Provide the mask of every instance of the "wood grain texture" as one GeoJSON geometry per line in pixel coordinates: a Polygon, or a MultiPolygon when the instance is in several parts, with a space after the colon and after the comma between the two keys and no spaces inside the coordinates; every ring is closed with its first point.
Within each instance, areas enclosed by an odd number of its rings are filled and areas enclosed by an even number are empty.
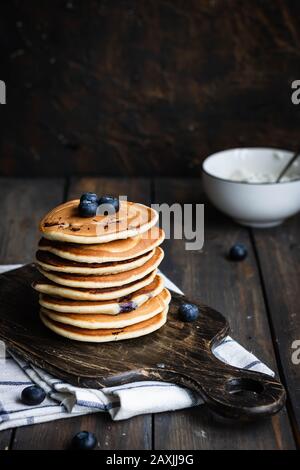
{"type": "Polygon", "coordinates": [[[5,431],[1,431],[0,434],[0,451],[7,450],[9,449],[11,439],[13,432],[12,430],[7,430],[5,431]]]}
{"type": "Polygon", "coordinates": [[[33,260],[39,236],[38,229],[38,223],[44,213],[51,209],[54,206],[62,202],[64,189],[64,180],[62,179],[12,179],[0,178],[1,193],[0,208],[1,213],[0,236],[0,262],[4,264],[27,263],[33,260]]]}
{"type": "MultiPolygon", "coordinates": [[[[39,179],[41,180],[29,179],[23,180],[14,178],[0,178],[1,191],[0,208],[1,217],[0,232],[0,263],[6,264],[23,263],[30,262],[33,258],[36,248],[36,244],[39,236],[37,226],[41,216],[52,207],[62,201],[64,188],[64,179],[39,179]]],[[[9,430],[0,433],[0,449],[7,448],[10,444],[12,436],[14,431],[9,430]]]]}
{"type": "Polygon", "coordinates": [[[297,22],[300,14],[300,3],[293,0],[262,1],[258,0],[219,0],[213,1],[183,0],[125,0],[121,2],[78,1],[64,2],[57,0],[43,3],[30,0],[25,3],[13,0],[2,5],[0,22],[1,56],[1,78],[7,82],[7,106],[1,106],[0,172],[4,175],[122,175],[200,175],[200,164],[204,157],[214,151],[229,147],[263,145],[286,147],[298,144],[299,110],[291,101],[291,82],[298,78],[300,36],[297,22]]]}
{"type": "Polygon", "coordinates": [[[300,347],[300,320],[299,297],[300,263],[300,246],[299,242],[300,224],[300,218],[296,216],[286,222],[281,226],[270,231],[264,230],[253,230],[253,234],[262,275],[270,318],[272,325],[274,342],[282,370],[282,375],[289,391],[289,399],[294,428],[294,434],[300,447],[300,364],[292,361],[293,352],[299,363],[300,353],[296,354],[300,347]]]}
{"type": "Polygon", "coordinates": [[[92,432],[97,436],[98,442],[97,450],[129,450],[150,449],[152,440],[150,421],[147,417],[134,417],[127,421],[113,422],[107,413],[95,413],[89,415],[28,426],[17,429],[16,436],[13,442],[12,449],[17,450],[66,450],[70,448],[72,437],[80,431],[85,430],[92,432]]]}
{"type": "MultiPolygon", "coordinates": [[[[154,187],[156,202],[205,203],[205,242],[203,250],[199,252],[185,250],[183,240],[164,241],[165,256],[161,269],[186,293],[222,312],[229,321],[233,337],[276,371],[276,363],[255,259],[247,229],[234,224],[210,206],[205,199],[198,179],[156,179],[154,187]],[[227,255],[229,248],[236,242],[244,243],[249,251],[249,257],[242,263],[228,262],[227,255]]],[[[294,448],[294,443],[289,421],[285,410],[274,418],[262,422],[255,431],[253,427],[246,428],[237,424],[215,424],[204,406],[196,409],[158,415],[154,417],[155,439],[155,448],[160,449],[209,449],[213,448],[238,449],[271,449],[294,448]]]]}

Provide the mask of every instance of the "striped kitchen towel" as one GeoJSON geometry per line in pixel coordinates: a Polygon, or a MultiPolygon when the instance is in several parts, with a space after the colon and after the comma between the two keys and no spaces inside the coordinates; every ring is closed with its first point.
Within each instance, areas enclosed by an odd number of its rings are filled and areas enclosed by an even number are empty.
{"type": "MultiPolygon", "coordinates": [[[[73,386],[54,377],[43,370],[27,362],[11,351],[5,351],[5,344],[0,342],[0,431],[15,427],[65,418],[96,412],[108,412],[113,420],[123,420],[140,414],[153,413],[187,408],[203,403],[200,397],[188,389],[169,383],[148,381],[134,383],[102,389],[86,389],[73,386]],[[21,393],[24,388],[33,384],[36,384],[43,388],[47,395],[45,400],[38,406],[25,406],[20,399],[21,393]]],[[[228,336],[214,349],[214,353],[220,360],[240,368],[244,368],[268,374],[274,376],[273,372],[253,355],[228,336]]],[[[169,279],[165,278],[167,287],[178,293],[182,293],[169,279]]],[[[0,266],[0,272],[4,272],[10,269],[14,269],[20,265],[0,266]]]]}

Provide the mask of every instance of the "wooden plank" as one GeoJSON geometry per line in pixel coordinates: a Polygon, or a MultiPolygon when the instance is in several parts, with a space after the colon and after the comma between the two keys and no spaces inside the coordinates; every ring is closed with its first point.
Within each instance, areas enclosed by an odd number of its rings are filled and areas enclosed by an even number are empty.
{"type": "Polygon", "coordinates": [[[72,438],[77,433],[83,430],[87,430],[94,433],[97,437],[98,441],[98,449],[108,450],[113,449],[123,450],[130,449],[151,449],[151,441],[151,416],[140,417],[136,417],[126,421],[113,422],[108,414],[104,413],[94,413],[96,414],[85,415],[81,417],[71,418],[29,426],[17,429],[16,436],[14,442],[13,449],[24,450],[34,449],[35,450],[66,450],[70,447],[72,438]]]}
{"type": "MultiPolygon", "coordinates": [[[[33,260],[39,235],[37,230],[38,222],[42,215],[51,208],[62,201],[64,189],[64,179],[32,179],[0,178],[1,191],[0,208],[1,215],[0,234],[0,264],[28,263],[33,260]]],[[[8,447],[12,438],[14,431],[9,430],[0,433],[0,450],[8,447]]]]}
{"type": "MultiPolygon", "coordinates": [[[[276,370],[276,364],[258,272],[248,230],[236,225],[206,204],[205,209],[205,240],[204,249],[200,252],[186,251],[182,240],[165,241],[165,258],[161,268],[186,294],[194,297],[218,310],[226,316],[231,326],[232,336],[276,370]],[[229,249],[236,242],[244,243],[249,251],[249,256],[244,262],[238,263],[229,262],[226,257],[229,249]]],[[[215,420],[204,406],[189,410],[156,415],[154,419],[155,438],[154,447],[160,449],[285,449],[295,448],[289,420],[285,409],[271,419],[248,424],[226,423],[215,420]]],[[[154,186],[155,202],[203,203],[204,199],[198,179],[185,180],[171,179],[157,179],[154,186]]]]}
{"type": "Polygon", "coordinates": [[[0,451],[3,450],[8,450],[10,445],[10,442],[12,438],[13,432],[13,430],[7,430],[0,432],[0,451]]]}
{"type": "Polygon", "coordinates": [[[43,214],[62,201],[64,189],[64,179],[24,179],[0,178],[1,194],[0,206],[1,210],[0,241],[0,262],[3,264],[24,263],[28,263],[33,261],[39,237],[38,228],[38,224],[43,214]]]}
{"type": "Polygon", "coordinates": [[[298,48],[297,20],[300,14],[300,1],[240,1],[224,0],[220,1],[176,0],[62,2],[39,2],[35,0],[19,1],[13,0],[1,4],[0,29],[4,37],[2,55],[6,66],[1,68],[1,79],[6,81],[8,106],[0,108],[6,119],[1,126],[0,171],[6,175],[85,175],[92,171],[99,176],[130,174],[136,176],[153,174],[182,176],[200,174],[202,158],[214,151],[237,146],[259,146],[268,145],[283,148],[299,141],[299,108],[291,103],[291,82],[298,78],[298,48]]]}
{"type": "Polygon", "coordinates": [[[262,276],[272,329],[275,347],[281,364],[283,378],[287,387],[290,405],[289,409],[291,414],[295,437],[300,447],[300,364],[294,363],[292,359],[292,353],[296,355],[299,361],[300,356],[293,347],[293,343],[298,341],[298,345],[294,345],[299,351],[300,343],[300,319],[299,296],[300,264],[300,247],[299,243],[300,225],[300,217],[296,216],[277,228],[266,230],[253,229],[253,234],[262,276]]]}

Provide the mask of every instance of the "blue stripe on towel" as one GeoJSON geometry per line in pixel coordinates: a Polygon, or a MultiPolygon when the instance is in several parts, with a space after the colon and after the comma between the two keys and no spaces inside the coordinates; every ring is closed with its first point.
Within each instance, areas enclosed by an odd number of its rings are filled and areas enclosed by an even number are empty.
{"type": "Polygon", "coordinates": [[[261,363],[261,361],[260,360],[256,360],[254,361],[253,361],[245,366],[244,369],[250,369],[256,365],[261,363]]]}
{"type": "Polygon", "coordinates": [[[110,403],[107,405],[102,404],[84,400],[78,400],[76,403],[76,405],[87,407],[106,411],[116,407],[119,406],[118,403],[110,403]]]}
{"type": "Polygon", "coordinates": [[[25,381],[27,382],[23,381],[18,382],[10,381],[0,381],[0,385],[16,385],[14,386],[21,385],[29,385],[33,383],[30,381],[25,381]]]}
{"type": "Polygon", "coordinates": [[[134,386],[123,387],[125,386],[118,388],[114,388],[110,391],[113,393],[117,391],[128,390],[132,389],[141,388],[146,387],[144,388],[157,387],[175,387],[179,386],[177,384],[167,383],[159,383],[155,384],[143,384],[139,385],[135,384],[134,386]]]}

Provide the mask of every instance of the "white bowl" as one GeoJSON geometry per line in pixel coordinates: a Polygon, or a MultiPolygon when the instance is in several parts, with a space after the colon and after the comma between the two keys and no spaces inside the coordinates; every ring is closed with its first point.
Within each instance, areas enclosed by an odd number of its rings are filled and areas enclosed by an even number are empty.
{"type": "Polygon", "coordinates": [[[269,148],[238,148],[215,153],[204,160],[202,167],[204,189],[211,202],[220,210],[240,224],[255,227],[270,227],[278,225],[285,219],[297,213],[300,209],[300,165],[297,161],[287,174],[295,180],[272,183],[292,156],[293,152],[269,148]],[[252,175],[252,179],[257,182],[242,181],[235,181],[243,178],[247,172],[252,175]],[[260,178],[266,181],[265,177],[272,182],[259,182],[260,178]]]}

